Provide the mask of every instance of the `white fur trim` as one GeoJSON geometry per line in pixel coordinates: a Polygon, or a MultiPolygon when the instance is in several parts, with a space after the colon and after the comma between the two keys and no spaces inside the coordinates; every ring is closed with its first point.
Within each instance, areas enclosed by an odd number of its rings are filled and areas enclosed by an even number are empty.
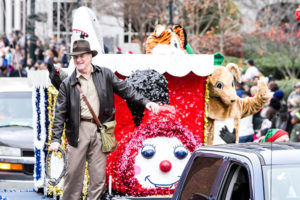
{"type": "Polygon", "coordinates": [[[114,72],[117,72],[125,76],[129,76],[132,72],[136,70],[140,70],[153,69],[162,74],[166,72],[174,76],[178,77],[182,77],[192,72],[199,76],[207,76],[213,73],[214,67],[214,55],[208,55],[204,54],[198,55],[194,54],[194,55],[185,54],[179,55],[178,54],[172,55],[161,55],[129,54],[100,54],[93,58],[93,63],[97,65],[102,66],[109,68],[114,72]]]}

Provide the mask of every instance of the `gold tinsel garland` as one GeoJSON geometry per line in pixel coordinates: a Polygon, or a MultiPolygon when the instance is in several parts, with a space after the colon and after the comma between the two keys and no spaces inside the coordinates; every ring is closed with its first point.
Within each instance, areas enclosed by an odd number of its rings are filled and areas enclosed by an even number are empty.
{"type": "MultiPolygon", "coordinates": [[[[54,106],[56,103],[58,92],[53,86],[50,86],[48,89],[48,117],[49,121],[48,132],[48,143],[51,143],[52,134],[53,134],[52,130],[53,126],[53,120],[54,106]]],[[[47,187],[48,195],[62,196],[63,190],[62,188],[57,185],[55,186],[50,185],[47,181],[47,187]]],[[[65,129],[63,130],[62,143],[61,148],[65,150],[66,149],[65,134],[65,129]]],[[[62,155],[61,154],[57,152],[56,154],[55,152],[52,154],[60,159],[62,159],[62,155]]],[[[50,166],[50,163],[48,163],[48,166],[50,166]]],[[[48,146],[48,150],[49,152],[49,148],[48,146]]]]}
{"type": "MultiPolygon", "coordinates": [[[[48,143],[51,143],[52,134],[53,134],[52,130],[53,126],[53,117],[54,109],[56,102],[58,94],[58,92],[54,86],[50,86],[48,89],[48,104],[49,102],[48,109],[48,117],[49,121],[48,134],[48,143]]],[[[56,185],[54,187],[48,183],[47,182],[47,187],[48,195],[62,196],[63,192],[63,189],[56,185]]],[[[82,191],[81,197],[82,199],[86,198],[88,190],[89,178],[88,170],[88,166],[86,162],[84,184],[82,191]]],[[[65,126],[64,128],[61,140],[62,141],[61,146],[62,149],[66,150],[66,145],[65,126]]],[[[54,151],[53,155],[61,159],[62,159],[62,157],[61,153],[57,152],[56,154],[54,151]]],[[[47,166],[50,166],[49,162],[47,166]]],[[[48,146],[48,150],[49,152],[49,148],[48,146]]]]}
{"type": "Polygon", "coordinates": [[[208,88],[209,80],[210,79],[206,78],[205,93],[205,101],[204,112],[205,110],[204,119],[204,146],[208,145],[207,144],[207,134],[208,118],[207,120],[208,116],[208,108],[209,96],[209,92],[208,88]]]}

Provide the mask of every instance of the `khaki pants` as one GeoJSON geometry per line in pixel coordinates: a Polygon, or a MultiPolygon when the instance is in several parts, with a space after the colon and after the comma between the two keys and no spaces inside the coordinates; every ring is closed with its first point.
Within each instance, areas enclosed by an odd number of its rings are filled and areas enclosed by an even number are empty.
{"type": "Polygon", "coordinates": [[[83,186],[84,174],[86,159],[88,162],[88,168],[90,180],[89,179],[88,198],[90,200],[99,200],[101,196],[105,191],[106,165],[107,155],[103,153],[101,149],[102,145],[100,134],[97,131],[97,125],[89,122],[81,122],[79,128],[79,140],[77,148],[68,145],[67,162],[67,169],[65,177],[63,193],[62,200],[79,200],[83,186]]]}

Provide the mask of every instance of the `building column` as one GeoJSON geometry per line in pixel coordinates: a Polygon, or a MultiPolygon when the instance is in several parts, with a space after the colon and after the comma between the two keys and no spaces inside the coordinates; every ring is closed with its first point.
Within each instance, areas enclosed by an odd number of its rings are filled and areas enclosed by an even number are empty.
{"type": "Polygon", "coordinates": [[[0,1],[0,34],[4,33],[4,6],[3,1],[0,1]]]}
{"type": "Polygon", "coordinates": [[[5,17],[6,15],[5,24],[5,33],[8,35],[12,33],[12,4],[11,0],[5,0],[5,17]]]}
{"type": "Polygon", "coordinates": [[[22,8],[22,11],[23,15],[21,19],[22,21],[22,31],[25,36],[26,32],[26,11],[27,13],[26,8],[26,2],[28,1],[24,0],[21,2],[23,2],[22,6],[21,10],[22,8]]]}
{"type": "Polygon", "coordinates": [[[21,28],[21,4],[20,0],[15,0],[14,3],[14,30],[20,30],[21,28]]]}

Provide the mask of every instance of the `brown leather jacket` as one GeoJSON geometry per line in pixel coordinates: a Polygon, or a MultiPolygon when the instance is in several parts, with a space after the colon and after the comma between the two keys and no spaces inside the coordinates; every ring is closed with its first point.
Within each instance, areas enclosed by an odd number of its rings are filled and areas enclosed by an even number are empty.
{"type": "MultiPolygon", "coordinates": [[[[76,69],[72,74],[72,75],[64,80],[60,86],[55,111],[55,116],[53,126],[53,131],[52,142],[59,142],[60,144],[64,125],[64,122],[66,122],[66,135],[68,142],[71,146],[77,147],[78,143],[79,128],[80,118],[80,94],[75,85],[80,82],[76,77],[76,69]]],[[[114,120],[115,109],[114,104],[114,93],[115,93],[123,98],[128,101],[136,103],[140,105],[145,106],[149,101],[135,90],[132,86],[127,83],[127,81],[118,79],[116,75],[109,69],[102,67],[94,66],[94,72],[92,72],[93,80],[96,87],[100,102],[100,112],[98,118],[102,123],[114,120]]]]}

